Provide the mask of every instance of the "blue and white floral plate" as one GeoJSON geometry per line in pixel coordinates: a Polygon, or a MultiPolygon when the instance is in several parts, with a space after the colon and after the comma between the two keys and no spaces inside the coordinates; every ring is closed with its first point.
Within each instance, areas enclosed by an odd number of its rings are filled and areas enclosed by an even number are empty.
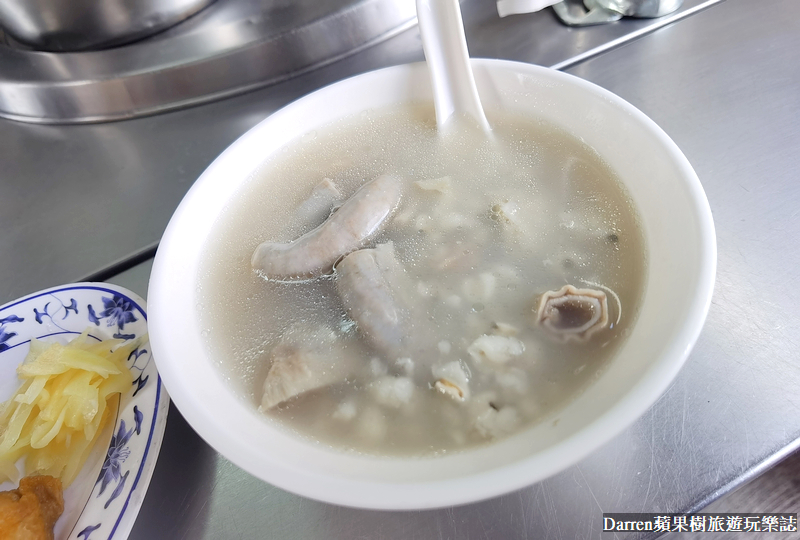
{"type": "MultiPolygon", "coordinates": [[[[133,373],[134,381],[130,389],[120,397],[116,418],[109,424],[77,479],[64,491],[65,510],[55,527],[55,540],[123,540],[128,537],[141,505],[153,472],[165,429],[169,402],[150,352],[149,341],[145,341],[128,357],[128,365],[133,373]]],[[[123,288],[103,283],[78,283],[56,287],[35,293],[0,307],[0,402],[6,401],[20,384],[15,371],[27,354],[31,338],[65,343],[89,327],[91,336],[99,340],[113,338],[131,340],[147,334],[146,303],[138,296],[123,288]]],[[[0,490],[13,489],[13,484],[0,484],[0,490]]]]}

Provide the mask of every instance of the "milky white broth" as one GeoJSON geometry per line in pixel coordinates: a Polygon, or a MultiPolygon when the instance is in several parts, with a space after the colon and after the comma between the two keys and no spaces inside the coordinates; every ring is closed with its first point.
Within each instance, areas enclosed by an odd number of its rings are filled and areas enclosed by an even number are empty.
{"type": "Polygon", "coordinates": [[[599,375],[624,338],[639,309],[646,266],[645,246],[634,207],[614,173],[590,147],[554,126],[522,115],[488,111],[494,135],[491,139],[466,126],[445,137],[437,136],[434,113],[430,105],[411,105],[362,113],[336,122],[292,142],[271,156],[222,212],[207,243],[201,271],[199,315],[207,345],[217,365],[237,394],[255,409],[260,403],[271,351],[285,333],[299,327],[333,329],[347,354],[357,358],[359,369],[345,381],[300,396],[265,412],[265,422],[275,422],[303,437],[337,448],[381,455],[431,455],[469,447],[509,435],[558,411],[599,375]],[[296,210],[323,178],[331,179],[347,199],[365,182],[385,173],[403,179],[402,201],[383,231],[365,247],[391,242],[403,272],[404,293],[414,300],[409,335],[419,335],[425,346],[410,361],[387,357],[369,345],[345,312],[331,276],[301,283],[269,282],[251,270],[251,255],[262,241],[289,242],[320,224],[299,219],[296,210]],[[560,343],[534,322],[538,296],[567,284],[608,291],[610,326],[585,342],[560,343]],[[492,334],[495,323],[511,324],[525,351],[502,365],[476,361],[466,350],[478,337],[492,334]],[[469,398],[460,402],[434,388],[433,368],[456,361],[469,377],[469,398]],[[446,193],[421,189],[414,181],[438,179],[448,176],[450,187],[446,193]],[[391,387],[399,376],[414,383],[395,396],[391,387]]]}

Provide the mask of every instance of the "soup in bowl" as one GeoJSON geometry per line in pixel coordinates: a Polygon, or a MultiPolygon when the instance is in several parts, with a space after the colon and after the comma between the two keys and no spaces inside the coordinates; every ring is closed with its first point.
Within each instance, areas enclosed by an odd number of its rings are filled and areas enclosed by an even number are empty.
{"type": "Polygon", "coordinates": [[[278,111],[237,140],[199,178],[173,216],[157,253],[150,284],[150,338],[159,369],[173,400],[194,429],[224,456],[259,478],[293,492],[335,504],[384,509],[428,508],[470,502],[524,487],[572,465],[632,423],[660,396],[683,364],[700,331],[711,299],[716,257],[713,224],[705,195],[690,165],[671,140],[643,114],[613,94],[577,78],[540,67],[498,60],[475,60],[476,83],[494,131],[488,137],[465,121],[440,134],[436,130],[426,65],[399,66],[365,74],[317,91],[278,111]]]}

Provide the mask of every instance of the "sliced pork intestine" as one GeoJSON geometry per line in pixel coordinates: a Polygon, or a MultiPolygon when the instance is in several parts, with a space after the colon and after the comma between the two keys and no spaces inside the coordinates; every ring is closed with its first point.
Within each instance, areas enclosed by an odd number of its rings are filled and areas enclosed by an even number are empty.
{"type": "Polygon", "coordinates": [[[326,219],[330,217],[333,211],[342,201],[342,195],[335,183],[331,178],[325,178],[313,188],[308,198],[299,205],[295,213],[300,222],[317,226],[326,219]]]}
{"type": "Polygon", "coordinates": [[[431,331],[430,322],[426,314],[426,302],[420,302],[416,284],[409,279],[401,262],[396,257],[393,243],[389,242],[370,249],[362,249],[348,255],[337,264],[335,270],[335,280],[336,290],[349,317],[355,321],[357,330],[368,345],[386,361],[390,371],[396,375],[412,376],[417,383],[426,386],[430,383],[427,371],[438,354],[431,353],[439,350],[437,345],[441,339],[431,331]]]}
{"type": "Polygon", "coordinates": [[[401,270],[395,256],[393,244],[387,243],[371,249],[362,249],[349,254],[336,265],[336,289],[348,314],[357,324],[358,329],[374,349],[393,360],[402,357],[407,349],[407,332],[409,320],[408,307],[397,290],[397,273],[401,270]]]}
{"type": "Polygon", "coordinates": [[[287,280],[304,280],[320,276],[331,271],[335,262],[343,256],[361,247],[379,232],[397,207],[401,197],[401,180],[390,176],[382,176],[365,184],[320,226],[289,243],[264,242],[257,247],[251,258],[251,267],[266,279],[287,280]]]}
{"type": "Polygon", "coordinates": [[[561,341],[585,341],[601,330],[608,327],[609,319],[607,298],[604,291],[586,288],[578,289],[571,285],[566,285],[556,291],[548,291],[541,296],[536,314],[536,323],[547,330],[551,335],[561,341]]]}

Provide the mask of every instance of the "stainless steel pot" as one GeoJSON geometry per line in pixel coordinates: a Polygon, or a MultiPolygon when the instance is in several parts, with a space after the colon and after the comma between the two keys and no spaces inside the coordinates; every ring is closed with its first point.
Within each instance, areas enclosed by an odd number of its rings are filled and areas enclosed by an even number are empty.
{"type": "Polygon", "coordinates": [[[215,0],[0,0],[0,26],[13,38],[38,50],[53,51],[73,51],[102,48],[121,44],[150,35],[176,24],[210,4],[215,0]]]}

